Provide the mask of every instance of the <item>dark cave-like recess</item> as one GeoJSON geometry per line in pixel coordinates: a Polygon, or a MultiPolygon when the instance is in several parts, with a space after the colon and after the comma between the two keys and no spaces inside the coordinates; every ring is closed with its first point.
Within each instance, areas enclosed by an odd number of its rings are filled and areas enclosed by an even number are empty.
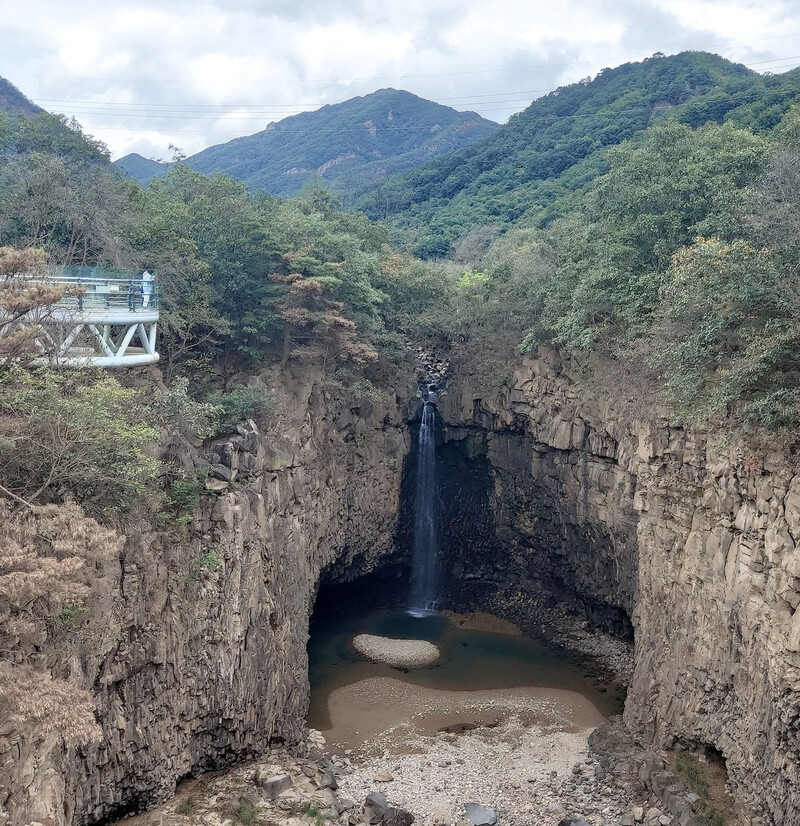
{"type": "MultiPolygon", "coordinates": [[[[461,611],[484,610],[512,619],[530,631],[539,630],[555,608],[566,608],[621,636],[632,639],[632,628],[627,609],[609,572],[614,557],[609,529],[579,516],[580,503],[570,501],[558,474],[571,473],[577,478],[581,472],[581,458],[576,456],[574,469],[568,464],[555,473],[544,456],[537,465],[545,471],[539,478],[531,471],[530,446],[518,434],[508,434],[509,449],[502,454],[503,467],[492,466],[486,428],[449,427],[437,413],[436,432],[437,513],[440,574],[438,608],[461,611]],[[529,614],[519,610],[519,592],[532,597],[526,603],[529,614]],[[521,520],[533,526],[523,534],[515,529],[521,520]]],[[[410,423],[412,448],[405,461],[395,553],[375,570],[367,571],[358,559],[336,563],[322,574],[314,615],[316,622],[329,611],[343,610],[355,600],[363,608],[402,607],[408,600],[419,421],[410,423]]]]}

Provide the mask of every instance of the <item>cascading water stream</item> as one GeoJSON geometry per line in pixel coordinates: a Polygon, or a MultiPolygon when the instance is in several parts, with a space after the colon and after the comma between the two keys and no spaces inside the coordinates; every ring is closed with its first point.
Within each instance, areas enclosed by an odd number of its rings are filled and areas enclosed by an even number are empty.
{"type": "Polygon", "coordinates": [[[412,573],[409,612],[419,616],[435,611],[437,594],[437,564],[438,548],[435,506],[436,490],[435,444],[435,427],[436,407],[431,401],[424,402],[418,440],[417,465],[414,504],[412,573]]]}

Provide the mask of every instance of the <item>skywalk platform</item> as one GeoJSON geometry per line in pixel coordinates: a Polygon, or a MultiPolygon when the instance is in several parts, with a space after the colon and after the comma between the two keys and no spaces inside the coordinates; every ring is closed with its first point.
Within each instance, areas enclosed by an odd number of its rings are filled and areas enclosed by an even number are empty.
{"type": "Polygon", "coordinates": [[[124,367],[151,364],[158,361],[157,342],[157,325],[159,318],[159,299],[156,279],[143,277],[132,270],[74,266],[52,268],[46,275],[20,282],[25,286],[40,284],[63,289],[63,294],[56,303],[38,309],[22,318],[4,321],[0,310],[0,333],[34,325],[38,328],[35,342],[42,355],[36,361],[62,366],[124,367]]]}

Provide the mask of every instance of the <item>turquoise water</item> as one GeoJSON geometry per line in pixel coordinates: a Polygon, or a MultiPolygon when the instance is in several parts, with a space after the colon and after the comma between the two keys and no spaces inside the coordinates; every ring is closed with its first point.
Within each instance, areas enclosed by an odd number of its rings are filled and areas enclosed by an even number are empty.
{"type": "Polygon", "coordinates": [[[311,700],[308,722],[311,727],[324,730],[330,727],[327,706],[328,695],[335,689],[372,677],[388,677],[435,689],[461,691],[534,687],[578,691],[605,716],[621,713],[624,699],[620,691],[610,685],[606,690],[587,674],[587,669],[562,649],[544,640],[529,637],[467,630],[440,614],[413,616],[404,611],[382,609],[348,616],[332,616],[312,626],[308,647],[311,700]],[[350,639],[362,633],[398,638],[426,640],[438,645],[441,658],[433,666],[406,670],[364,661],[351,648],[350,639]]]}

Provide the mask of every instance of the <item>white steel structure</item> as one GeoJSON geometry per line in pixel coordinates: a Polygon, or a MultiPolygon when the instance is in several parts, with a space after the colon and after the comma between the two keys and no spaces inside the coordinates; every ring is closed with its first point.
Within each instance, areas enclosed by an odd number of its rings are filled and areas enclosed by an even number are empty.
{"type": "Polygon", "coordinates": [[[64,294],[56,304],[36,311],[16,321],[3,323],[3,316],[0,310],[0,334],[11,332],[11,328],[38,326],[35,342],[42,355],[36,361],[67,367],[77,366],[118,367],[152,364],[158,361],[157,343],[158,297],[155,281],[130,271],[95,267],[59,267],[35,281],[51,287],[64,287],[64,294]]]}

